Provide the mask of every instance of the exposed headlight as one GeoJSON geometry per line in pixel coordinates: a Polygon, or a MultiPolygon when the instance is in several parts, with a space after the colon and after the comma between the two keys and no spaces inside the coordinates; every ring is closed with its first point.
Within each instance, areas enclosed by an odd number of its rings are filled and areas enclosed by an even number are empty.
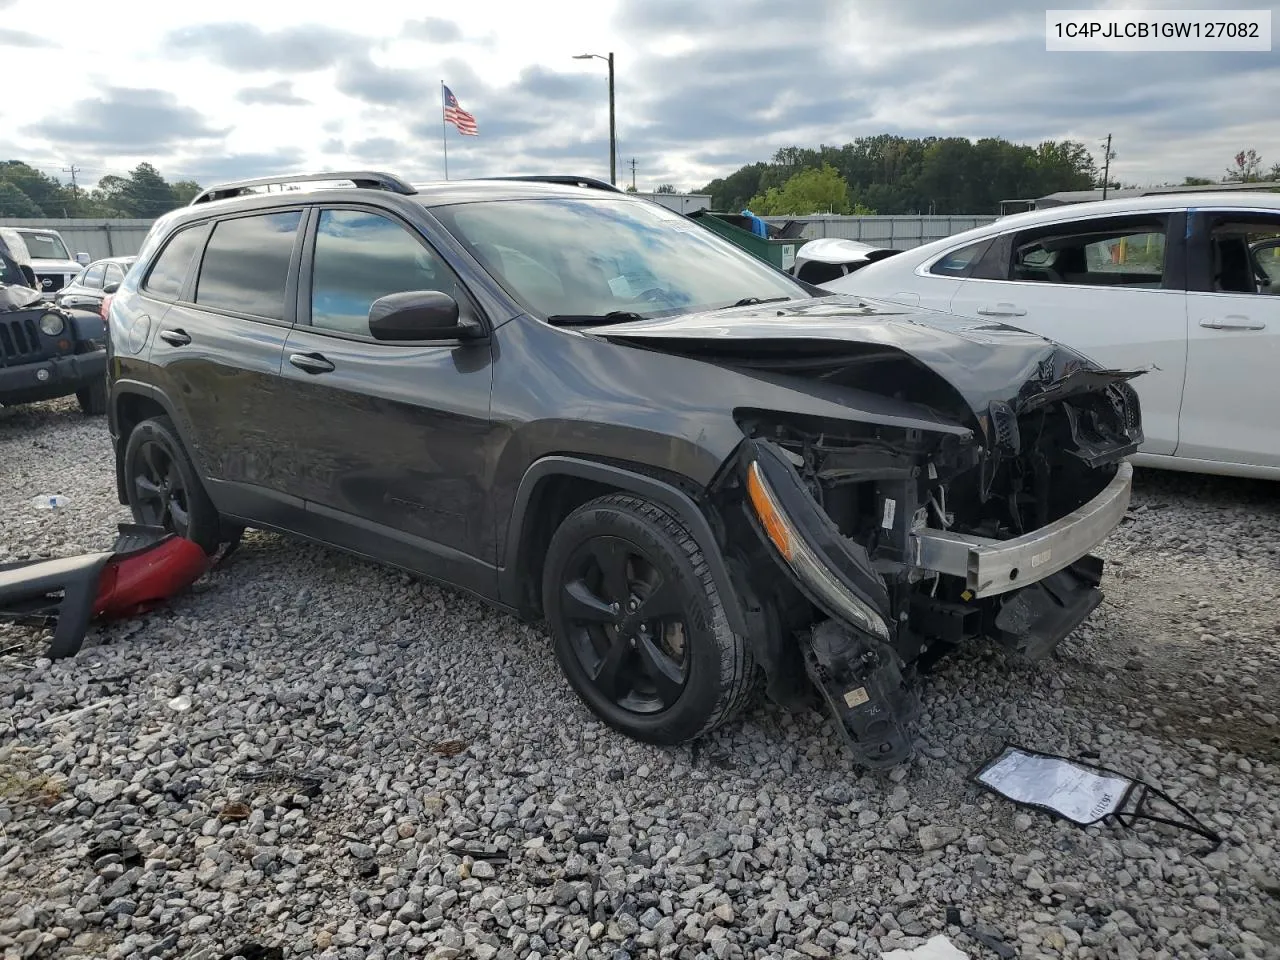
{"type": "Polygon", "coordinates": [[[39,321],[39,329],[46,335],[51,337],[60,335],[65,330],[65,323],[61,315],[51,312],[43,314],[39,321]]]}
{"type": "Polygon", "coordinates": [[[783,512],[764,478],[759,463],[753,462],[748,470],[747,483],[749,499],[766,535],[795,574],[834,615],[839,615],[855,626],[884,640],[889,640],[889,629],[880,614],[846,588],[813,551],[783,512]]]}

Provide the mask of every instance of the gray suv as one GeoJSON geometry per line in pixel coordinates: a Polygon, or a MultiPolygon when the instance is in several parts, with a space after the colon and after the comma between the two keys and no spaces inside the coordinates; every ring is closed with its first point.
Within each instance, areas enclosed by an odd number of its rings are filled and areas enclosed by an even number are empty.
{"type": "Polygon", "coordinates": [[[986,635],[1027,656],[1043,656],[1098,604],[1102,562],[1090,554],[1124,515],[1141,425],[1130,373],[1102,370],[1073,351],[1012,327],[826,293],[766,265],[684,216],[584,177],[507,178],[412,185],[386,173],[358,171],[248,181],[211,188],[156,223],[109,309],[109,413],[120,497],[140,522],[165,525],[212,550],[248,525],[298,535],[433,578],[549,627],[555,656],[579,697],[613,728],[650,743],[684,742],[730,719],[758,684],[780,704],[825,703],[858,761],[874,767],[910,756],[918,675],[943,652],[986,635]]]}

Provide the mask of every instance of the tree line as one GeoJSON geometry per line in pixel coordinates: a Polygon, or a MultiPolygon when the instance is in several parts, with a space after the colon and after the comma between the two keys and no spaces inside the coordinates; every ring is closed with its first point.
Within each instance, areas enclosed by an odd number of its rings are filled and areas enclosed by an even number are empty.
{"type": "MultiPolygon", "coordinates": [[[[817,213],[873,215],[969,214],[998,215],[1001,200],[1033,199],[1055,192],[1101,188],[1103,178],[1090,151],[1078,140],[1045,141],[1033,146],[995,138],[906,138],[887,134],[860,138],[842,146],[788,147],[776,151],[771,161],[747,164],[728,176],[713,180],[696,192],[711,195],[711,209],[733,211],[748,208],[760,215],[811,215],[817,213]]],[[[1255,150],[1240,151],[1218,182],[1280,181],[1280,163],[1267,170],[1255,150]]],[[[1209,185],[1215,181],[1202,177],[1185,177],[1183,185],[1209,185]]],[[[1133,187],[1108,177],[1110,188],[1133,187]]]]}
{"type": "Polygon", "coordinates": [[[190,180],[167,182],[151,163],[141,163],[126,176],[106,175],[91,188],[65,183],[20,160],[0,161],[0,217],[25,218],[131,218],[152,219],[187,203],[201,191],[200,185],[190,180]]]}

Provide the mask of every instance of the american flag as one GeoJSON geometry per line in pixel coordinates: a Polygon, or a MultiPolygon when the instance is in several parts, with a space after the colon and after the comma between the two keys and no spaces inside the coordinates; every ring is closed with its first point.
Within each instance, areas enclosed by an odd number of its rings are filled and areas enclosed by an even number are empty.
{"type": "Polygon", "coordinates": [[[445,121],[453,123],[460,134],[473,136],[479,134],[475,119],[472,115],[461,108],[455,96],[448,87],[444,85],[443,89],[444,101],[444,117],[445,121]]]}

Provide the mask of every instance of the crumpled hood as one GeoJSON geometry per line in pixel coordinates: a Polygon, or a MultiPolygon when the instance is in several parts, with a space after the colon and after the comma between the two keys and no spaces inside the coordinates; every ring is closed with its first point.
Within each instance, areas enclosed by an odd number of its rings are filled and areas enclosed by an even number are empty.
{"type": "MultiPolygon", "coordinates": [[[[747,347],[781,357],[819,341],[848,344],[899,351],[909,355],[947,381],[981,417],[993,401],[1013,402],[1030,382],[1038,388],[1082,369],[1098,369],[1083,356],[1044,337],[1001,323],[955,316],[932,310],[849,295],[832,295],[812,299],[764,304],[587,328],[583,331],[616,342],[630,342],[679,351],[684,347],[747,347]]],[[[1115,380],[1129,379],[1130,374],[1116,374],[1115,380]]]]}

